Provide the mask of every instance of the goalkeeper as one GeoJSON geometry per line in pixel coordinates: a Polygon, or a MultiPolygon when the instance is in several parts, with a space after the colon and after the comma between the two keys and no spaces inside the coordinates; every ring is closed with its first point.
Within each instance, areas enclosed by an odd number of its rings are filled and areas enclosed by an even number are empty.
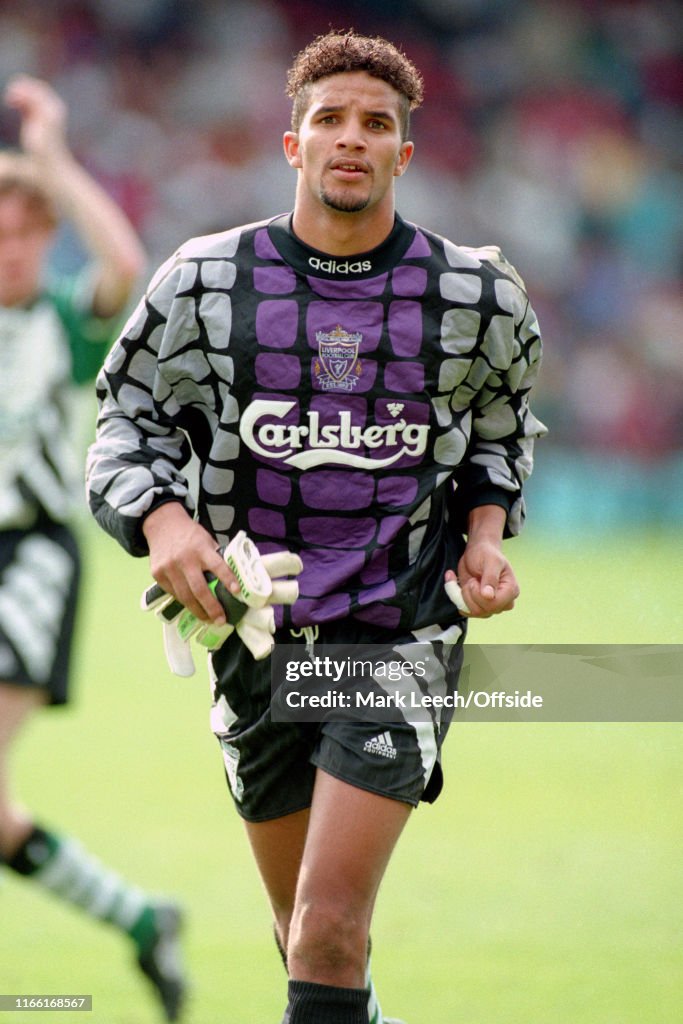
{"type": "MultiPolygon", "coordinates": [[[[331,716],[320,722],[272,721],[270,645],[292,643],[323,657],[337,644],[371,644],[384,660],[406,657],[419,641],[430,671],[419,683],[427,694],[451,695],[456,687],[468,614],[484,618],[513,608],[519,588],[501,540],[520,531],[524,516],[523,483],[531,470],[534,439],[545,432],[528,405],[540,358],[540,334],[523,283],[496,247],[463,247],[402,219],[395,211],[394,183],[408,170],[414,148],[409,135],[410,112],[422,102],[422,79],[413,64],[389,42],[349,33],[321,36],[297,56],[288,76],[293,121],[283,137],[284,157],[297,178],[293,213],[187,242],[161,267],[98,378],[99,422],[88,462],[89,503],[98,522],[134,556],[148,557],[155,583],[142,601],[160,612],[171,666],[189,673],[193,634],[208,649],[213,692],[212,727],[220,742],[227,780],[270,899],[276,939],[288,972],[285,1024],[378,1024],[383,1018],[369,971],[370,924],[381,879],[413,807],[436,799],[442,787],[441,751],[451,717],[440,705],[427,722],[331,716]],[[197,494],[192,492],[186,468],[193,452],[199,463],[197,494]],[[249,610],[238,616],[220,589],[249,610]]],[[[369,689],[380,685],[372,676],[357,683],[369,689]]]]}

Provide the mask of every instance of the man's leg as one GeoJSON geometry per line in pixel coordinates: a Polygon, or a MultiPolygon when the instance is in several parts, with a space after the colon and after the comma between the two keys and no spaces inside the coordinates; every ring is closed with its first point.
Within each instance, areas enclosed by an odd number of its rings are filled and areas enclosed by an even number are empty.
{"type": "MultiPolygon", "coordinates": [[[[311,811],[303,811],[264,823],[247,823],[247,833],[273,909],[278,942],[291,974],[289,1021],[316,1019],[315,1013],[333,1019],[336,999],[342,999],[341,1014],[356,1013],[364,1024],[381,1021],[373,989],[368,993],[367,963],[369,927],[376,894],[390,856],[411,809],[409,805],[355,788],[318,770],[311,811]],[[359,1004],[348,1009],[344,1003],[349,999],[359,1004]]],[[[340,1021],[353,1021],[355,1017],[341,1016],[340,1021]]]]}
{"type": "Polygon", "coordinates": [[[286,968],[290,928],[300,868],[308,829],[309,813],[307,809],[272,820],[258,823],[245,822],[248,838],[273,911],[276,941],[286,968]]]}
{"type": "Polygon", "coordinates": [[[176,1020],[183,1002],[185,985],[178,962],[178,937],[181,915],[175,906],[150,900],[141,890],[133,886],[104,866],[72,839],[42,828],[10,795],[9,755],[12,742],[31,713],[44,703],[44,694],[37,689],[0,683],[0,858],[8,868],[82,910],[91,917],[111,923],[129,936],[135,942],[138,965],[154,986],[169,1020],[176,1020]]]}
{"type": "Polygon", "coordinates": [[[369,929],[377,891],[396,843],[410,815],[411,806],[355,787],[318,770],[309,824],[298,883],[288,949],[290,975],[298,980],[350,987],[364,988],[369,929]]]}
{"type": "MultiPolygon", "coordinates": [[[[271,821],[247,825],[247,832],[261,876],[269,896],[274,917],[274,938],[284,966],[288,973],[287,947],[298,879],[309,820],[309,811],[305,810],[271,821]]],[[[370,972],[369,950],[365,980],[368,997],[367,1024],[381,1024],[385,1022],[370,972]]]]}
{"type": "Polygon", "coordinates": [[[0,681],[0,858],[7,860],[26,840],[34,828],[30,814],[11,797],[10,790],[9,753],[13,740],[31,714],[43,706],[45,698],[41,690],[6,685],[0,681]]]}

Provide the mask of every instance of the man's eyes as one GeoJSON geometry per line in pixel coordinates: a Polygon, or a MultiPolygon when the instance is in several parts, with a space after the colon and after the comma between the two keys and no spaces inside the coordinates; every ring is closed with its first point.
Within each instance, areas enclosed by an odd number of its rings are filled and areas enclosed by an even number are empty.
{"type": "MultiPolygon", "coordinates": [[[[384,121],[373,118],[366,122],[367,126],[372,130],[382,131],[387,130],[388,126],[384,121]]],[[[339,115],[330,114],[322,116],[319,120],[319,123],[323,125],[334,125],[340,123],[341,119],[339,115]]]]}

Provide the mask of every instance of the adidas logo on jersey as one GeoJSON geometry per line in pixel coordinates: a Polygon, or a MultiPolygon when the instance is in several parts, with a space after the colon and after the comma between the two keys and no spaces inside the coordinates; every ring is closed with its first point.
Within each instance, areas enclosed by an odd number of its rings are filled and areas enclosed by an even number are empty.
{"type": "Polygon", "coordinates": [[[364,752],[375,754],[392,759],[397,758],[397,751],[394,745],[389,731],[372,738],[365,743],[364,748],[364,752]]]}
{"type": "Polygon", "coordinates": [[[365,273],[372,270],[372,264],[370,260],[356,261],[343,261],[339,262],[333,259],[327,260],[321,260],[316,257],[310,257],[308,261],[310,266],[316,270],[320,270],[326,273],[333,274],[365,273]]]}

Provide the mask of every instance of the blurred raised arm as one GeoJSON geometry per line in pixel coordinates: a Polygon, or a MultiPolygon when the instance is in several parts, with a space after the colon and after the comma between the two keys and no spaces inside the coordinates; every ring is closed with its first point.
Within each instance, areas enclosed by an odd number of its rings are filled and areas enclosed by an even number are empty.
{"type": "Polygon", "coordinates": [[[20,140],[23,151],[30,157],[58,206],[60,213],[72,222],[90,256],[97,264],[93,311],[97,316],[108,317],[120,312],[125,305],[135,284],[145,267],[146,255],[140,239],[124,212],[76,159],[69,149],[66,136],[67,106],[47,82],[21,74],[10,81],[5,94],[5,103],[17,111],[21,117],[20,140]]]}

